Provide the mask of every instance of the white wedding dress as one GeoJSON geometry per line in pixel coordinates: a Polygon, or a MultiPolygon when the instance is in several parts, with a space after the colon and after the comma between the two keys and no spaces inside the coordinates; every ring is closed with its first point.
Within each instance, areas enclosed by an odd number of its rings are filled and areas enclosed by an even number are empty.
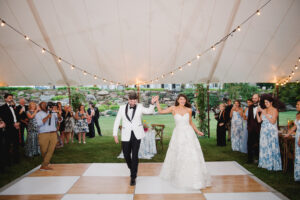
{"type": "Polygon", "coordinates": [[[174,186],[182,188],[191,189],[202,189],[211,186],[211,179],[206,166],[200,144],[198,139],[192,127],[189,122],[189,115],[187,112],[185,115],[175,114],[174,116],[175,122],[175,126],[172,137],[170,141],[165,160],[163,164],[162,169],[160,173],[160,177],[164,180],[171,182],[174,186]]]}

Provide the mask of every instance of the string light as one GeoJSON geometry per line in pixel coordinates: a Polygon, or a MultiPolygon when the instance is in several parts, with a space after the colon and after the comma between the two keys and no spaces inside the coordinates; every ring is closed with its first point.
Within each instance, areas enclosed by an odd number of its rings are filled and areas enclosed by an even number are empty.
{"type": "Polygon", "coordinates": [[[214,50],[215,50],[215,46],[212,46],[211,49],[214,50]]]}
{"type": "Polygon", "coordinates": [[[62,60],[59,56],[58,61],[58,63],[61,63],[62,60]]]}
{"type": "Polygon", "coordinates": [[[188,66],[191,66],[192,63],[189,61],[188,64],[188,66]]]}
{"type": "Polygon", "coordinates": [[[164,76],[166,75],[162,75],[162,78],[166,77],[164,76]]]}
{"type": "Polygon", "coordinates": [[[295,68],[296,71],[298,69],[298,65],[295,65],[294,69],[295,68]]]}
{"type": "Polygon", "coordinates": [[[171,72],[172,77],[174,74],[174,72],[171,72]]]}
{"type": "Polygon", "coordinates": [[[71,65],[71,69],[74,70],[75,66],[74,68],[74,65],[71,65]]]}
{"type": "Polygon", "coordinates": [[[182,67],[180,65],[179,70],[182,71],[182,67]]]}
{"type": "Polygon", "coordinates": [[[297,80],[296,83],[299,83],[299,80],[297,80]]]}
{"type": "Polygon", "coordinates": [[[198,54],[197,57],[197,59],[200,59],[200,54],[198,54]]]}
{"type": "Polygon", "coordinates": [[[26,40],[29,40],[30,38],[28,36],[24,36],[26,40]]]}
{"type": "Polygon", "coordinates": [[[259,17],[261,13],[260,14],[260,10],[257,10],[256,13],[259,17]]]}
{"type": "MultiPolygon", "coordinates": [[[[278,82],[280,82],[286,84],[288,82],[292,79],[295,74],[295,72],[293,69],[291,73],[287,78],[285,78],[278,82]]],[[[298,65],[296,65],[298,64],[294,65],[294,69],[297,70],[298,69],[298,65]]],[[[298,62],[300,58],[299,56],[298,60],[298,62]]]]}
{"type": "Polygon", "coordinates": [[[295,74],[293,70],[292,73],[293,76],[295,74]]]}
{"type": "Polygon", "coordinates": [[[84,73],[82,74],[87,75],[87,72],[85,71],[82,72],[84,73]]]}
{"type": "Polygon", "coordinates": [[[4,27],[5,25],[5,21],[3,20],[1,20],[1,27],[4,27]]]}
{"type": "Polygon", "coordinates": [[[42,52],[43,53],[45,53],[45,49],[43,47],[42,52]]]}
{"type": "Polygon", "coordinates": [[[300,62],[300,56],[298,59],[298,62],[300,62]]]}
{"type": "Polygon", "coordinates": [[[97,76],[95,74],[94,77],[95,81],[97,78],[97,76]]]}
{"type": "Polygon", "coordinates": [[[238,30],[240,33],[241,29],[239,25],[237,28],[237,32],[238,30]]]}

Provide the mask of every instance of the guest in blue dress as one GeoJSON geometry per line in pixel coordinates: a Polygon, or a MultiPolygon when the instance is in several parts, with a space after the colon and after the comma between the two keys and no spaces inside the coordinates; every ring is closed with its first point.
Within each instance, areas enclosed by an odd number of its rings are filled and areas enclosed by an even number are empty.
{"type": "Polygon", "coordinates": [[[282,165],[280,151],[278,135],[277,122],[278,113],[277,109],[272,106],[274,105],[272,105],[274,101],[272,97],[270,96],[266,96],[264,102],[266,108],[264,109],[263,110],[260,106],[258,109],[257,116],[258,122],[262,122],[261,127],[260,133],[259,150],[259,162],[258,166],[265,169],[277,171],[282,170],[282,165]],[[261,115],[258,114],[258,112],[261,112],[261,115]]]}
{"type": "Polygon", "coordinates": [[[253,104],[252,99],[248,99],[247,102],[248,107],[246,107],[243,115],[244,120],[243,121],[243,126],[244,130],[241,143],[240,152],[245,153],[247,153],[247,149],[248,135],[247,124],[248,114],[248,110],[249,106],[251,106],[253,104]]]}
{"type": "Polygon", "coordinates": [[[243,110],[240,106],[240,102],[237,100],[235,101],[230,113],[231,121],[231,140],[232,150],[235,151],[240,151],[241,144],[243,132],[243,117],[242,119],[243,114],[243,110]]]}
{"type": "Polygon", "coordinates": [[[38,139],[38,126],[37,121],[35,117],[37,113],[40,110],[34,102],[30,102],[28,108],[28,112],[27,110],[26,115],[28,118],[29,119],[27,129],[27,138],[25,146],[25,155],[29,157],[32,157],[41,154],[38,139]]]}
{"type": "Polygon", "coordinates": [[[298,112],[296,116],[295,123],[295,124],[289,131],[286,137],[288,137],[290,134],[296,130],[295,143],[295,153],[294,170],[294,177],[295,181],[300,181],[300,100],[298,100],[296,106],[296,108],[298,112]]]}

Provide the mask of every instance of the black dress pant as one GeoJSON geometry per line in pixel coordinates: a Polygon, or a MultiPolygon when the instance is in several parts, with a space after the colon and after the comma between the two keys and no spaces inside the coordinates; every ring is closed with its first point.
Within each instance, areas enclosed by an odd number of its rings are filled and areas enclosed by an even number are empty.
{"type": "Polygon", "coordinates": [[[220,146],[226,146],[226,129],[225,125],[221,126],[217,125],[218,126],[217,129],[217,145],[220,146]]]}
{"type": "Polygon", "coordinates": [[[248,154],[248,161],[252,162],[253,160],[253,155],[258,156],[259,152],[259,132],[255,131],[252,131],[248,132],[248,134],[247,148],[248,154]]]}
{"type": "Polygon", "coordinates": [[[97,131],[100,136],[102,136],[101,130],[99,124],[98,119],[95,119],[95,124],[97,131]]]}
{"type": "Polygon", "coordinates": [[[86,135],[92,138],[95,137],[95,132],[94,123],[92,120],[90,124],[88,124],[89,129],[89,133],[86,135]]]}
{"type": "Polygon", "coordinates": [[[132,130],[130,140],[127,142],[122,141],[122,148],[125,160],[126,160],[127,165],[130,170],[131,174],[131,178],[135,178],[137,177],[138,165],[139,160],[138,159],[138,154],[141,140],[137,140],[137,139],[135,136],[133,131],[132,130]]]}
{"type": "Polygon", "coordinates": [[[18,130],[13,127],[8,127],[6,132],[7,136],[7,143],[9,151],[9,164],[15,163],[19,163],[20,159],[19,148],[19,135],[18,130]]]}

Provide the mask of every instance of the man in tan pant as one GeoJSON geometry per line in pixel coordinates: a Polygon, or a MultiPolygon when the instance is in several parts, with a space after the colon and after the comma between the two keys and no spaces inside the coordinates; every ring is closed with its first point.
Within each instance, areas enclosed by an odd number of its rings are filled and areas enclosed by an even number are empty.
{"type": "Polygon", "coordinates": [[[41,110],[37,113],[36,118],[39,130],[39,133],[38,138],[42,155],[43,159],[43,161],[40,170],[52,170],[52,168],[48,166],[49,164],[55,149],[57,141],[57,133],[56,135],[57,126],[56,126],[59,119],[61,121],[62,119],[59,113],[52,111],[53,103],[49,102],[47,106],[46,102],[41,102],[39,106],[41,110]]]}

